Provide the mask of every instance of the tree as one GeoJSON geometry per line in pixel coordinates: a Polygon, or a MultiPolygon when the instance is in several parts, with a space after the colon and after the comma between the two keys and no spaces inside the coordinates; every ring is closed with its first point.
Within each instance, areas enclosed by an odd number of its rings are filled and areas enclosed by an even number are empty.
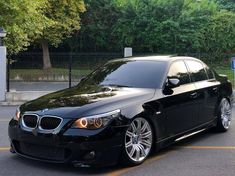
{"type": "Polygon", "coordinates": [[[50,44],[54,46],[58,46],[61,42],[72,34],[76,31],[80,29],[80,13],[83,13],[85,10],[85,6],[83,0],[47,0],[46,6],[47,7],[43,8],[43,13],[46,17],[52,21],[50,25],[48,25],[44,28],[43,29],[41,34],[37,36],[37,41],[41,44],[43,52],[43,68],[45,69],[49,69],[52,67],[51,64],[48,45],[50,44]]]}
{"type": "Polygon", "coordinates": [[[87,7],[88,11],[82,16],[83,25],[81,30],[79,46],[81,51],[120,51],[123,47],[128,46],[133,47],[134,51],[143,53],[148,52],[167,54],[177,53],[178,54],[186,54],[199,55],[211,60],[216,61],[221,60],[221,56],[224,57],[224,53],[230,54],[235,52],[235,30],[235,21],[234,17],[235,13],[235,0],[140,0],[100,0],[94,1],[90,0],[86,0],[87,7]]]}
{"type": "Polygon", "coordinates": [[[201,35],[202,41],[201,50],[202,50],[207,53],[210,53],[210,57],[214,59],[221,59],[217,57],[222,53],[222,54],[227,53],[234,53],[235,51],[235,14],[231,12],[227,11],[222,11],[211,18],[208,24],[204,26],[201,32],[202,36],[201,35]]]}
{"type": "Polygon", "coordinates": [[[219,6],[220,9],[224,9],[230,11],[235,12],[235,1],[233,0],[217,0],[217,2],[219,6]]]}
{"type": "Polygon", "coordinates": [[[51,24],[51,21],[47,17],[42,14],[42,10],[45,6],[46,0],[35,1],[27,0],[0,0],[0,26],[4,28],[7,32],[7,36],[5,39],[5,43],[8,49],[8,54],[15,54],[22,50],[26,49],[34,39],[35,36],[42,34],[42,29],[51,24]]]}
{"type": "Polygon", "coordinates": [[[208,25],[209,22],[211,18],[212,17],[217,13],[218,13],[217,9],[217,5],[214,1],[206,0],[197,1],[193,0],[185,0],[184,3],[181,14],[178,19],[180,27],[179,34],[178,42],[180,45],[178,52],[202,52],[202,43],[203,38],[201,33],[201,29],[208,25]]]}
{"type": "Polygon", "coordinates": [[[206,36],[203,33],[203,28],[208,26],[211,20],[216,14],[220,12],[216,3],[210,0],[199,0],[201,1],[193,0],[142,0],[144,1],[132,0],[126,1],[122,0],[118,0],[118,3],[122,9],[120,17],[116,25],[116,33],[119,37],[120,41],[120,46],[129,45],[133,47],[135,51],[166,53],[183,53],[202,52],[204,51],[203,47],[204,40],[206,36]]]}
{"type": "Polygon", "coordinates": [[[80,36],[79,34],[80,46],[80,50],[97,51],[101,51],[99,50],[105,49],[105,51],[114,50],[116,44],[116,40],[114,37],[113,32],[113,28],[116,23],[117,19],[119,18],[119,14],[117,6],[115,4],[115,0],[85,0],[86,7],[87,11],[81,16],[82,20],[82,26],[80,32],[79,30],[80,36]]]}

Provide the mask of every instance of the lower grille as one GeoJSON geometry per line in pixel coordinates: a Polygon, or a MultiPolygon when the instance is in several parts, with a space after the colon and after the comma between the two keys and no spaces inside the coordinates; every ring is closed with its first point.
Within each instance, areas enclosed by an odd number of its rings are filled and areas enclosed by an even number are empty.
{"type": "Polygon", "coordinates": [[[47,160],[60,161],[64,161],[68,155],[68,151],[66,152],[64,148],[54,147],[39,145],[31,144],[23,142],[17,142],[17,144],[15,145],[17,152],[18,150],[21,154],[36,158],[41,159],[47,160]]]}
{"type": "Polygon", "coordinates": [[[40,127],[45,130],[51,130],[55,129],[59,126],[62,121],[62,119],[58,117],[44,116],[43,118],[42,116],[40,123],[40,127]]]}

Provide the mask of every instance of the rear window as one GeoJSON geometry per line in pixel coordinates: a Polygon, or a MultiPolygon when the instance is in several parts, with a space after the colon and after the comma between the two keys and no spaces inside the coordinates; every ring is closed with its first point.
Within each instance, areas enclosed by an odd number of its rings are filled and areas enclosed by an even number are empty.
{"type": "Polygon", "coordinates": [[[208,67],[206,65],[205,69],[207,73],[208,77],[208,79],[214,79],[214,74],[212,70],[208,67]]]}
{"type": "Polygon", "coordinates": [[[207,75],[204,68],[203,64],[197,61],[191,60],[186,60],[186,62],[189,68],[192,78],[194,82],[205,80],[207,80],[207,75]]]}

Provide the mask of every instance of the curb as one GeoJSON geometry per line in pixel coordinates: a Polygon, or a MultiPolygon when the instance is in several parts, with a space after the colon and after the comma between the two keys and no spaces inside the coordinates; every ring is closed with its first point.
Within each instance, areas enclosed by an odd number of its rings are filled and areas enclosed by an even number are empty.
{"type": "Polygon", "coordinates": [[[27,101],[23,102],[0,102],[0,106],[18,106],[26,102],[27,101]]]}
{"type": "Polygon", "coordinates": [[[38,98],[45,95],[54,92],[52,91],[13,91],[11,92],[7,92],[6,95],[6,101],[2,102],[0,102],[0,106],[15,106],[20,105],[28,101],[30,101],[38,98]]]}

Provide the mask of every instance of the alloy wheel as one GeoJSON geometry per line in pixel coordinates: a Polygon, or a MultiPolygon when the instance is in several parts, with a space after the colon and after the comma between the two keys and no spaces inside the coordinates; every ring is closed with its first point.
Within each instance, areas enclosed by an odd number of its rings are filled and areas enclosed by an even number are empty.
{"type": "Polygon", "coordinates": [[[221,104],[221,120],[222,124],[225,129],[228,129],[231,123],[231,106],[227,99],[223,98],[225,99],[222,99],[221,104]]]}
{"type": "Polygon", "coordinates": [[[149,123],[146,119],[140,117],[133,120],[130,126],[127,130],[125,136],[125,148],[128,155],[131,160],[135,162],[142,162],[148,155],[150,151],[152,146],[153,136],[151,127],[149,123]]]}

